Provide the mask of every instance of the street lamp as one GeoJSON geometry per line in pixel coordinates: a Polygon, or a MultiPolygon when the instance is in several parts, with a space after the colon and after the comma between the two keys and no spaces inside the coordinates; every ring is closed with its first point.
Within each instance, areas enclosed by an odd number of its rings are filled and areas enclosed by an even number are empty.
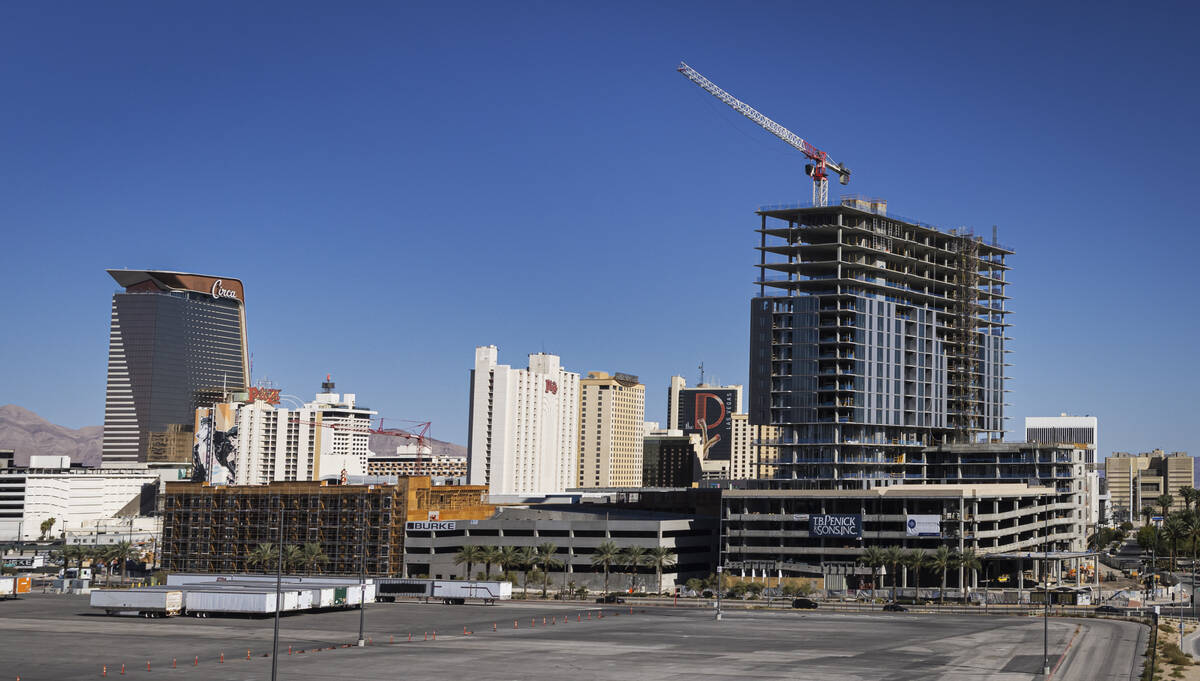
{"type": "Polygon", "coordinates": [[[1043,618],[1044,622],[1043,641],[1044,645],[1043,660],[1043,678],[1049,678],[1050,670],[1048,659],[1048,619],[1050,598],[1048,586],[1049,582],[1048,566],[1049,548],[1049,509],[1047,508],[1044,514],[1044,532],[1046,540],[1043,546],[1043,572],[1042,576],[1044,589],[1044,614],[1043,618]]]}
{"type": "Polygon", "coordinates": [[[722,612],[721,599],[723,587],[723,527],[724,505],[723,492],[719,491],[718,516],[718,540],[717,583],[716,589],[717,593],[717,604],[715,618],[718,621],[722,620],[722,612]]]}
{"type": "Polygon", "coordinates": [[[280,497],[277,538],[278,542],[276,593],[276,603],[274,621],[273,646],[271,658],[272,659],[271,680],[276,681],[277,677],[281,601],[282,597],[281,592],[283,556],[283,541],[284,505],[280,497]]]}
{"type": "Polygon", "coordinates": [[[366,518],[365,514],[361,524],[360,569],[360,618],[359,635],[357,643],[359,647],[365,647],[365,638],[364,634],[365,626],[365,577],[366,537],[367,531],[366,518]]]}

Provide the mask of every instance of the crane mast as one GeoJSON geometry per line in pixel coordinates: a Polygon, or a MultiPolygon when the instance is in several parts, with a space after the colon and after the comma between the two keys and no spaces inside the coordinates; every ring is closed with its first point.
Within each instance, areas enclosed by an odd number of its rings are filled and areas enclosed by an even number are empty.
{"type": "Polygon", "coordinates": [[[842,185],[848,184],[850,172],[849,168],[835,162],[824,152],[730,94],[681,61],[677,70],[687,78],[718,99],[805,155],[813,162],[806,165],[806,173],[812,178],[813,184],[812,202],[816,206],[828,206],[828,178],[826,170],[836,172],[842,185]]]}

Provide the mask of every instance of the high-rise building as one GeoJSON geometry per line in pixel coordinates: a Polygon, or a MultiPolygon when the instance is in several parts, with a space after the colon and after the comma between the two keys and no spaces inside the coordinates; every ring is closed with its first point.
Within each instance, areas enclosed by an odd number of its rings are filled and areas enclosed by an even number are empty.
{"type": "Polygon", "coordinates": [[[528,369],[518,369],[498,364],[498,349],[494,346],[481,346],[476,349],[471,381],[468,452],[469,483],[473,485],[487,485],[492,495],[538,495],[562,492],[577,485],[578,442],[579,375],[562,369],[559,356],[544,353],[530,354],[528,369]]]}
{"type": "Polygon", "coordinates": [[[1090,451],[1087,463],[1091,464],[1096,463],[1098,448],[1098,418],[1093,416],[1070,416],[1064,413],[1056,417],[1025,417],[1025,441],[1052,444],[1071,444],[1082,445],[1090,451]]]}
{"type": "Polygon", "coordinates": [[[701,441],[701,479],[728,479],[731,474],[730,470],[734,446],[734,415],[743,413],[742,385],[717,386],[703,383],[689,389],[684,378],[674,375],[670,380],[668,391],[668,430],[681,430],[686,434],[697,434],[701,441]]]}
{"type": "Polygon", "coordinates": [[[335,384],[327,377],[315,399],[298,409],[288,409],[260,400],[237,403],[222,403],[197,409],[194,448],[196,479],[219,484],[256,485],[279,481],[302,481],[340,479],[344,476],[367,475],[371,419],[377,412],[356,404],[356,394],[335,394],[335,384]]]}
{"type": "Polygon", "coordinates": [[[1089,526],[1099,523],[1101,519],[1101,479],[1100,472],[1102,465],[1098,463],[1098,418],[1093,416],[1071,416],[1063,413],[1056,417],[1025,417],[1025,441],[1032,443],[1059,444],[1071,444],[1086,451],[1086,465],[1084,476],[1085,498],[1087,513],[1086,519],[1089,526]]]}
{"type": "Polygon", "coordinates": [[[646,487],[688,487],[701,479],[700,464],[701,443],[699,434],[686,434],[681,430],[663,430],[655,427],[646,432],[643,439],[643,458],[642,485],[646,487]]]}
{"type": "Polygon", "coordinates": [[[1007,257],[1012,251],[963,231],[946,232],[918,222],[887,215],[885,202],[848,198],[836,207],[761,208],[758,295],[751,302],[750,422],[778,427],[776,475],[800,487],[847,488],[880,486],[903,482],[909,469],[906,454],[934,445],[998,440],[1004,431],[1007,257]]]}
{"type": "Polygon", "coordinates": [[[1114,452],[1104,460],[1106,477],[1112,508],[1111,519],[1116,522],[1128,521],[1137,522],[1142,519],[1143,510],[1147,509],[1155,513],[1162,513],[1157,501],[1161,495],[1170,495],[1173,501],[1169,511],[1184,510],[1187,506],[1180,490],[1195,485],[1194,459],[1185,452],[1174,452],[1169,454],[1159,449],[1136,455],[1124,452],[1114,452]]]}
{"type": "Polygon", "coordinates": [[[249,383],[243,285],[238,279],[174,272],[133,270],[107,270],[124,291],[115,293],[112,300],[102,458],[103,466],[118,465],[133,462],[188,462],[192,453],[188,438],[197,408],[228,401],[234,393],[244,392],[249,383]]]}
{"type": "Polygon", "coordinates": [[[638,381],[638,377],[622,373],[590,372],[580,383],[578,487],[637,487],[642,485],[642,468],[645,406],[645,386],[638,381]]]}

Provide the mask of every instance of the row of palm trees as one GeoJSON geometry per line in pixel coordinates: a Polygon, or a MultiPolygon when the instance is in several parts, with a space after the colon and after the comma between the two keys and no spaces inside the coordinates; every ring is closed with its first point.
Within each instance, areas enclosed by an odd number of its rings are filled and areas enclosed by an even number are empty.
{"type": "Polygon", "coordinates": [[[278,544],[264,543],[258,545],[248,553],[246,562],[249,568],[268,572],[275,571],[281,556],[283,572],[292,573],[302,571],[311,574],[319,574],[329,561],[319,542],[309,542],[302,545],[284,545],[281,552],[278,544]]]}
{"type": "Polygon", "coordinates": [[[92,561],[93,565],[110,565],[114,564],[120,568],[120,581],[124,583],[126,576],[126,563],[134,554],[133,545],[128,540],[108,545],[66,545],[59,551],[65,565],[68,569],[73,561],[81,571],[85,561],[92,561]]]}
{"type": "MultiPolygon", "coordinates": [[[[1169,563],[1171,572],[1177,569],[1176,560],[1181,543],[1186,549],[1190,546],[1193,562],[1200,552],[1200,505],[1195,508],[1191,508],[1200,498],[1200,491],[1190,487],[1184,487],[1179,492],[1186,505],[1186,510],[1169,512],[1175,501],[1173,495],[1165,494],[1156,498],[1154,504],[1160,508],[1164,520],[1161,525],[1149,531],[1145,526],[1139,534],[1139,541],[1146,549],[1153,545],[1155,549],[1169,547],[1170,551],[1169,563]]],[[[1148,525],[1154,511],[1153,506],[1145,506],[1141,511],[1148,525]]]]}
{"type": "MultiPolygon", "coordinates": [[[[881,567],[888,567],[892,576],[892,601],[896,600],[900,566],[915,571],[915,583],[919,588],[922,569],[928,568],[941,576],[940,602],[944,602],[948,572],[961,567],[972,572],[973,577],[982,568],[981,561],[974,549],[968,548],[960,552],[955,552],[945,545],[941,545],[934,551],[918,548],[906,550],[898,546],[868,546],[857,561],[871,568],[873,584],[877,583],[878,572],[881,567]]],[[[966,587],[965,580],[961,587],[965,597],[966,587]]]]}
{"type": "MultiPolygon", "coordinates": [[[[551,542],[546,542],[535,546],[526,547],[473,545],[463,546],[455,557],[455,565],[465,565],[468,576],[472,574],[472,567],[477,564],[485,565],[484,578],[490,580],[493,565],[499,567],[502,575],[513,570],[521,572],[523,593],[527,596],[527,582],[531,571],[542,581],[542,598],[546,596],[553,569],[564,569],[566,579],[565,562],[557,557],[558,546],[551,542]]],[[[664,569],[677,563],[673,548],[662,546],[651,547],[629,546],[622,549],[611,541],[605,541],[597,546],[591,555],[591,564],[604,570],[604,592],[608,593],[612,566],[626,567],[630,575],[630,590],[634,589],[638,567],[654,567],[659,594],[662,590],[662,573],[664,569]]]]}

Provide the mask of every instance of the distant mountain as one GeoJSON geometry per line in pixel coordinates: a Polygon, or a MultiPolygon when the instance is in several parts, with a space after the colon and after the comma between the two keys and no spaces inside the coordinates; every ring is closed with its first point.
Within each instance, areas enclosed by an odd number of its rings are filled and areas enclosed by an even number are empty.
{"type": "MultiPolygon", "coordinates": [[[[99,466],[103,426],[88,426],[75,430],[50,423],[33,412],[16,405],[0,405],[0,449],[15,449],[15,465],[26,465],[31,455],[69,455],[73,463],[80,463],[86,466],[99,466]]],[[[373,453],[384,454],[394,454],[397,446],[416,441],[401,437],[371,434],[369,447],[373,453]]],[[[467,450],[465,446],[429,438],[434,455],[465,457],[467,450]]]]}
{"type": "Polygon", "coordinates": [[[99,466],[101,454],[102,426],[87,426],[76,430],[52,424],[33,412],[16,405],[0,405],[0,449],[15,449],[15,465],[26,465],[31,455],[68,455],[73,463],[80,463],[86,466],[99,466]]]}
{"type": "MultiPolygon", "coordinates": [[[[370,435],[369,447],[371,452],[381,455],[395,453],[398,445],[415,444],[416,440],[415,434],[411,439],[403,437],[375,434],[370,435]]],[[[468,451],[465,446],[429,438],[432,452],[434,456],[447,456],[466,457],[468,451]]]]}

